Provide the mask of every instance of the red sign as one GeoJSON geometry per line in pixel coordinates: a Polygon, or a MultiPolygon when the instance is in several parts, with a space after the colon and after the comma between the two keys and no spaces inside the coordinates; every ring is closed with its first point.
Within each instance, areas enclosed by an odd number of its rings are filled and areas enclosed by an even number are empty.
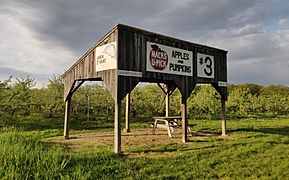
{"type": "Polygon", "coordinates": [[[155,44],[150,46],[152,47],[152,50],[150,52],[150,62],[152,67],[157,70],[163,70],[167,67],[168,63],[168,57],[167,53],[163,50],[162,50],[155,44]]]}

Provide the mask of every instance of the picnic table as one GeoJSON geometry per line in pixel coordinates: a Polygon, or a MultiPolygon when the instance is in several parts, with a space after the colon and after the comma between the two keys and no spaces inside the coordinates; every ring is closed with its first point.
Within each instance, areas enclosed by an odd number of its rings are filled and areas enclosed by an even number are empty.
{"type": "MultiPolygon", "coordinates": [[[[154,135],[155,133],[156,128],[160,128],[167,129],[168,135],[171,139],[172,137],[172,132],[174,132],[174,128],[179,127],[180,127],[183,125],[179,122],[181,122],[182,118],[181,116],[169,116],[167,117],[158,116],[154,117],[151,117],[155,120],[154,121],[152,124],[152,130],[154,135]]],[[[188,132],[191,132],[191,128],[197,124],[188,124],[188,132]]]]}

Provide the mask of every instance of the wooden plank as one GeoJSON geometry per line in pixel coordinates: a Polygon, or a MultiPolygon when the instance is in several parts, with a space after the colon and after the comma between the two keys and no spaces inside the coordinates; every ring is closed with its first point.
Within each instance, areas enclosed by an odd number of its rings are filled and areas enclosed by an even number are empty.
{"type": "MultiPolygon", "coordinates": [[[[65,97],[69,94],[69,90],[74,80],[78,80],[99,77],[103,79],[111,80],[111,75],[116,73],[102,73],[94,71],[95,62],[93,53],[95,48],[101,45],[114,41],[118,41],[118,69],[135,71],[143,73],[143,78],[122,78],[119,91],[121,100],[128,92],[130,92],[139,81],[150,82],[162,82],[173,81],[179,84],[178,86],[180,90],[185,96],[189,96],[192,90],[190,87],[197,83],[216,83],[221,80],[222,81],[227,82],[226,61],[226,51],[215,48],[189,42],[147,31],[125,25],[119,24],[79,59],[68,71],[63,74],[62,79],[66,79],[65,86],[65,97]],[[146,41],[154,42],[186,50],[193,51],[193,56],[196,60],[196,53],[200,52],[209,54],[214,56],[217,63],[216,64],[216,78],[214,79],[197,78],[195,75],[196,69],[195,59],[194,61],[193,70],[194,76],[192,77],[186,77],[178,75],[165,74],[152,72],[146,72],[146,41]],[[74,75],[69,72],[74,71],[74,75]],[[67,78],[64,76],[70,76],[67,78]],[[190,88],[182,87],[186,86],[190,88]]],[[[110,87],[109,91],[115,98],[115,88],[110,87]]],[[[227,95],[225,88],[221,88],[220,92],[225,96],[227,95]]]]}
{"type": "Polygon", "coordinates": [[[112,97],[116,102],[117,98],[117,94],[118,84],[117,71],[116,69],[112,69],[110,70],[102,71],[97,73],[98,76],[101,77],[101,78],[104,83],[106,87],[110,93],[112,97]]]}
{"type": "Polygon", "coordinates": [[[165,102],[166,104],[165,116],[168,117],[169,117],[170,102],[170,95],[168,89],[167,89],[165,102]]]}
{"type": "Polygon", "coordinates": [[[226,136],[226,101],[222,98],[221,102],[222,106],[222,118],[221,116],[222,122],[222,136],[226,136]]]}
{"type": "Polygon", "coordinates": [[[120,154],[121,152],[121,101],[115,101],[115,109],[114,126],[114,151],[116,154],[120,154]]]}
{"type": "Polygon", "coordinates": [[[157,84],[162,91],[165,95],[166,96],[165,103],[165,116],[168,117],[169,115],[169,103],[170,95],[169,84],[168,86],[167,84],[165,89],[160,83],[157,83],[157,84]]]}
{"type": "Polygon", "coordinates": [[[80,58],[60,77],[63,78],[68,73],[71,71],[75,70],[75,68],[83,59],[94,51],[96,47],[97,47],[101,45],[106,44],[108,39],[116,40],[118,38],[114,37],[115,35],[116,30],[117,32],[117,26],[116,26],[104,36],[94,45],[80,58]],[[112,38],[109,37],[113,36],[112,37],[112,38]]]}
{"type": "Polygon", "coordinates": [[[65,114],[64,129],[64,138],[67,139],[69,138],[69,125],[70,117],[71,101],[71,96],[69,96],[66,101],[65,104],[65,114]]]}
{"type": "Polygon", "coordinates": [[[75,82],[75,83],[71,90],[71,97],[73,93],[86,81],[84,80],[79,81],[75,82]]]}
{"type": "Polygon", "coordinates": [[[151,118],[154,118],[152,119],[159,120],[171,120],[180,119],[183,117],[181,116],[172,116],[166,117],[168,116],[162,117],[164,116],[155,116],[151,118]]]}
{"type": "Polygon", "coordinates": [[[126,125],[125,130],[126,132],[130,132],[130,93],[128,93],[126,97],[126,125]]]}
{"type": "MultiPolygon", "coordinates": [[[[75,81],[80,80],[84,80],[95,79],[100,78],[108,80],[112,80],[116,77],[112,78],[112,77],[116,75],[115,71],[108,73],[95,72],[95,56],[94,52],[96,47],[112,42],[117,41],[118,33],[117,29],[114,29],[114,30],[110,32],[108,36],[106,36],[102,39],[92,48],[88,51],[70,68],[61,76],[61,78],[63,82],[65,87],[64,90],[64,98],[66,99],[70,92],[71,88],[75,81]]],[[[113,94],[113,97],[115,97],[115,88],[110,87],[109,91],[113,94]]],[[[105,84],[108,85],[109,83],[105,84]]]]}
{"type": "Polygon", "coordinates": [[[182,96],[181,105],[182,121],[182,142],[185,143],[187,142],[187,130],[188,126],[187,113],[187,98],[184,96],[182,96]]]}

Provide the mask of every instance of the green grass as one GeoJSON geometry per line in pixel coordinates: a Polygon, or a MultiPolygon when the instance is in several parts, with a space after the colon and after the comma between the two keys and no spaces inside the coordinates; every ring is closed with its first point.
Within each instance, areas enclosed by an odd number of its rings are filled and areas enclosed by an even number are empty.
{"type": "Polygon", "coordinates": [[[0,178],[11,179],[47,179],[50,177],[60,177],[63,171],[66,166],[69,159],[65,158],[65,156],[61,148],[40,142],[38,139],[30,137],[25,137],[17,132],[10,131],[12,132],[3,132],[0,136],[0,159],[1,163],[0,170],[0,178]]]}
{"type": "MultiPolygon", "coordinates": [[[[15,118],[12,123],[2,122],[0,137],[0,179],[220,179],[289,179],[289,118],[257,119],[247,119],[227,120],[228,133],[228,137],[224,138],[220,137],[220,121],[212,120],[195,120],[196,126],[196,135],[201,139],[190,138],[189,143],[185,144],[172,143],[161,145],[152,145],[137,147],[122,155],[115,155],[111,149],[103,148],[88,148],[83,151],[77,152],[71,152],[65,146],[49,143],[45,141],[46,138],[62,134],[62,130],[63,124],[62,120],[50,120],[33,118],[15,118]],[[210,137],[205,135],[210,133],[210,137]]],[[[111,121],[104,123],[94,122],[85,122],[81,123],[73,122],[71,128],[73,133],[85,132],[89,132],[95,129],[105,131],[111,128],[111,121]]],[[[146,127],[148,123],[135,120],[132,124],[133,128],[146,127]]]]}
{"type": "Polygon", "coordinates": [[[0,159],[1,163],[0,168],[0,179],[86,179],[90,178],[97,179],[111,179],[120,176],[121,169],[124,168],[124,163],[122,157],[116,155],[110,151],[106,150],[102,150],[91,152],[86,152],[75,154],[71,154],[66,152],[64,147],[58,145],[45,143],[37,138],[23,135],[16,131],[11,131],[9,132],[3,132],[0,136],[0,159]]]}

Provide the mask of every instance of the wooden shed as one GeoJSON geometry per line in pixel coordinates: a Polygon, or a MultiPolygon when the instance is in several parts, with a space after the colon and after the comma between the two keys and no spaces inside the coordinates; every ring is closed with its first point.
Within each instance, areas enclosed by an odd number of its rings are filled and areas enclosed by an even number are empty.
{"type": "Polygon", "coordinates": [[[225,102],[227,98],[227,51],[174,38],[121,24],[118,24],[98,42],[82,56],[79,60],[62,75],[62,80],[64,84],[64,99],[66,104],[65,113],[64,135],[65,139],[69,137],[69,128],[70,108],[71,98],[73,94],[82,83],[88,80],[99,81],[103,81],[109,91],[115,102],[114,145],[114,149],[115,153],[121,153],[121,100],[132,91],[139,82],[146,82],[163,83],[167,85],[167,103],[169,99],[170,92],[177,88],[179,89],[182,95],[181,102],[182,124],[182,141],[187,142],[187,123],[188,123],[186,111],[187,107],[186,102],[196,84],[211,84],[220,94],[222,98],[222,135],[225,135],[226,126],[225,121],[225,102]]]}

